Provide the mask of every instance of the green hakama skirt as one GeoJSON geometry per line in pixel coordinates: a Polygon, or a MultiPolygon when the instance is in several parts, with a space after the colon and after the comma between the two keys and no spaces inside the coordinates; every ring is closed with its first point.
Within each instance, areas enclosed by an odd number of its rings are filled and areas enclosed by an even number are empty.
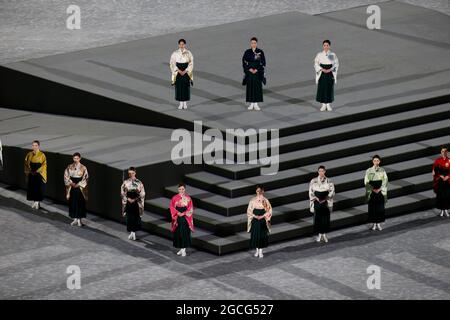
{"type": "MultiPolygon", "coordinates": [[[[264,248],[268,247],[268,243],[269,231],[267,227],[266,219],[256,220],[258,219],[253,219],[251,223],[251,229],[250,231],[251,235],[250,244],[250,248],[264,248]]],[[[253,214],[257,216],[261,216],[265,214],[265,209],[254,209],[253,214]]]]}
{"type": "MultiPolygon", "coordinates": [[[[189,225],[185,217],[181,217],[177,218],[178,225],[174,232],[173,237],[173,246],[176,248],[186,248],[190,247],[192,243],[191,238],[191,231],[189,227],[189,225]]],[[[187,210],[187,208],[185,207],[176,207],[176,210],[182,213],[183,212],[187,210]]]]}
{"type": "MultiPolygon", "coordinates": [[[[316,101],[322,103],[332,103],[334,100],[334,81],[335,83],[334,77],[332,72],[328,73],[323,73],[323,71],[318,81],[317,91],[316,96],[316,101]]],[[[321,64],[320,66],[325,69],[329,69],[333,66],[331,65],[327,65],[321,64]]]]}

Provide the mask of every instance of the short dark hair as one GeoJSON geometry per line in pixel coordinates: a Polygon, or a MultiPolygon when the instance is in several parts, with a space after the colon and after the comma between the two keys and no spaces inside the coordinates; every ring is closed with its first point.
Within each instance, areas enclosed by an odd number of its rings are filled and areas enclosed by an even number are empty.
{"type": "Polygon", "coordinates": [[[258,42],[258,39],[256,37],[252,37],[250,41],[254,41],[258,42]]]}
{"type": "Polygon", "coordinates": [[[128,168],[128,171],[132,171],[136,172],[137,171],[135,167],[132,166],[128,168]]]}
{"type": "Polygon", "coordinates": [[[265,191],[264,186],[261,184],[257,184],[255,190],[262,189],[260,190],[265,191]]]}
{"type": "Polygon", "coordinates": [[[33,145],[35,143],[40,146],[40,141],[38,140],[33,140],[32,143],[33,145]]]}
{"type": "Polygon", "coordinates": [[[81,154],[79,152],[75,152],[73,155],[74,158],[76,156],[81,158],[81,154]]]}
{"type": "Polygon", "coordinates": [[[186,44],[186,40],[182,38],[178,40],[178,44],[180,44],[182,41],[185,45],[186,44]]]}
{"type": "Polygon", "coordinates": [[[326,170],[325,166],[321,165],[318,167],[318,170],[322,169],[326,171],[326,170]]]}
{"type": "Polygon", "coordinates": [[[186,188],[185,184],[182,182],[181,181],[178,185],[178,188],[182,187],[186,188]]]}
{"type": "Polygon", "coordinates": [[[327,39],[323,41],[323,44],[328,43],[330,46],[331,44],[330,40],[327,39]]]}
{"type": "Polygon", "coordinates": [[[442,146],[441,148],[441,152],[443,150],[447,150],[448,152],[448,148],[446,146],[442,146]]]}
{"type": "Polygon", "coordinates": [[[372,156],[372,160],[377,159],[381,161],[381,157],[379,155],[375,154],[376,155],[372,156]]]}

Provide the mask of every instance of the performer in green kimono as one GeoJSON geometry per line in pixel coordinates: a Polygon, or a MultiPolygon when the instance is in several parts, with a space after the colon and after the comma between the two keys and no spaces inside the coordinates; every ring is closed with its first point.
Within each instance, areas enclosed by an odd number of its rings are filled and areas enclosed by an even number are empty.
{"type": "Polygon", "coordinates": [[[334,100],[334,84],[337,83],[337,74],[339,66],[339,62],[336,54],[330,51],[330,40],[323,40],[323,51],[319,52],[316,56],[314,62],[315,74],[315,78],[317,86],[316,101],[322,103],[321,111],[332,111],[331,104],[334,100]]]}
{"type": "Polygon", "coordinates": [[[179,49],[173,52],[170,59],[170,66],[172,77],[172,83],[175,87],[175,99],[179,101],[179,105],[178,109],[187,109],[187,103],[190,99],[190,86],[193,85],[193,73],[194,59],[192,54],[186,47],[186,40],[181,38],[178,42],[179,49]]]}
{"type": "Polygon", "coordinates": [[[268,199],[264,197],[264,188],[259,185],[256,188],[256,196],[250,200],[247,211],[247,232],[251,232],[250,247],[255,250],[256,248],[255,257],[263,258],[263,248],[268,247],[268,239],[271,228],[272,207],[268,199]]]}
{"type": "Polygon", "coordinates": [[[368,204],[368,221],[373,224],[371,230],[382,230],[381,223],[385,221],[385,205],[387,201],[387,190],[388,178],[385,170],[380,166],[381,160],[380,156],[374,155],[372,159],[373,166],[366,170],[364,182],[366,193],[366,200],[368,204]]]}
{"type": "Polygon", "coordinates": [[[25,176],[26,176],[28,186],[27,191],[27,199],[32,201],[31,207],[35,209],[40,209],[40,203],[44,197],[45,187],[47,180],[47,166],[46,157],[44,153],[40,150],[40,142],[36,140],[32,142],[32,150],[26,155],[24,165],[25,176]]]}

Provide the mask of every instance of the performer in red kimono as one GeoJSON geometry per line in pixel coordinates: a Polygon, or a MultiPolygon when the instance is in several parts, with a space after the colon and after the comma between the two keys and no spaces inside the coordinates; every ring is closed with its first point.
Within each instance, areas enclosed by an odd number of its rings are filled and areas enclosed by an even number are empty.
{"type": "Polygon", "coordinates": [[[191,231],[194,232],[193,213],[193,203],[191,198],[186,193],[186,189],[184,184],[180,182],[178,189],[178,194],[172,197],[170,204],[170,209],[172,220],[173,243],[174,247],[180,249],[177,253],[177,255],[186,256],[186,248],[191,246],[191,231]]]}
{"type": "Polygon", "coordinates": [[[442,218],[444,215],[449,218],[450,202],[450,160],[448,157],[448,149],[445,147],[441,147],[441,157],[435,160],[432,171],[433,177],[433,188],[436,195],[436,207],[441,210],[440,215],[442,218]]]}

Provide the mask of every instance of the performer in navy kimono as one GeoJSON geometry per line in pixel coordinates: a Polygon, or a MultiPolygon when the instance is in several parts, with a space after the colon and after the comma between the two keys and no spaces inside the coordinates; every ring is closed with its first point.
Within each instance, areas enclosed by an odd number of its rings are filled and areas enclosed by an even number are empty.
{"type": "Polygon", "coordinates": [[[264,53],[261,49],[257,48],[257,38],[253,37],[250,42],[251,48],[246,50],[244,54],[242,59],[244,74],[243,85],[246,85],[246,102],[251,103],[247,110],[260,110],[258,103],[263,101],[263,95],[262,84],[266,84],[265,71],[266,62],[264,53]]]}

